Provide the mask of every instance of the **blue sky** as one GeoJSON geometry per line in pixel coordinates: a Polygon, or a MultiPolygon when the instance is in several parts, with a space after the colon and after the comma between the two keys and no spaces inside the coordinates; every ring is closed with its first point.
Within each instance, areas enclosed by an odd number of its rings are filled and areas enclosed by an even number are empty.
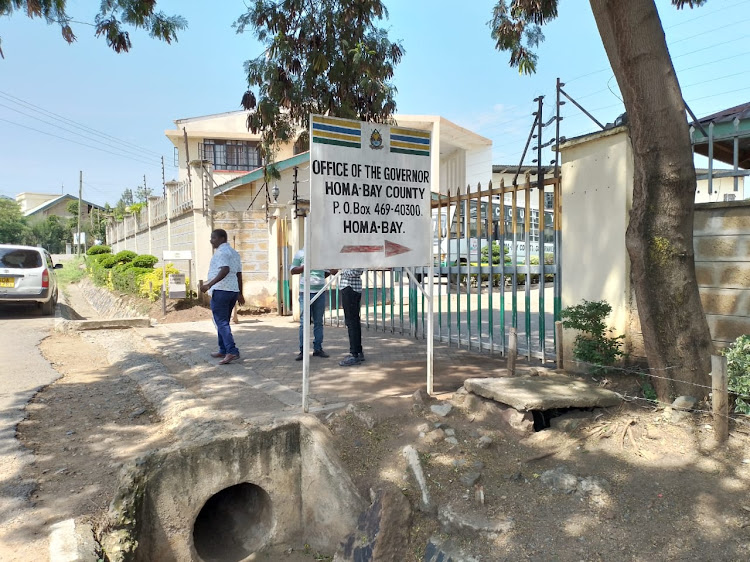
{"type": "MultiPolygon", "coordinates": [[[[134,47],[131,53],[116,55],[83,23],[73,27],[79,41],[68,47],[56,27],[18,15],[0,18],[0,32],[5,59],[0,61],[0,151],[4,170],[0,177],[0,194],[11,196],[23,191],[78,194],[79,170],[83,172],[83,198],[100,204],[116,202],[124,189],[146,184],[159,194],[162,186],[161,157],[165,159],[167,181],[176,175],[172,146],[163,133],[175,119],[237,110],[246,85],[242,62],[263,52],[251,33],[237,35],[230,25],[244,10],[243,0],[223,0],[210,3],[187,0],[159,0],[158,6],[163,12],[183,14],[189,25],[173,46],[155,41],[142,32],[131,32],[134,47]]],[[[611,122],[624,110],[587,1],[560,0],[560,17],[544,28],[546,41],[540,46],[538,72],[533,76],[521,76],[507,65],[508,54],[496,52],[487,25],[494,4],[493,0],[385,0],[391,17],[380,25],[389,30],[390,39],[402,41],[406,53],[394,76],[399,113],[440,115],[493,140],[493,164],[518,164],[532,122],[535,96],[545,95],[545,118],[554,111],[555,81],[558,76],[566,83],[565,90],[602,122],[611,122]]],[[[700,9],[678,11],[666,0],[656,0],[685,99],[699,117],[750,100],[750,69],[745,63],[750,53],[748,0],[712,0],[700,9]]],[[[570,103],[564,106],[561,133],[568,138],[595,130],[597,126],[570,103]]],[[[68,0],[70,14],[78,21],[91,23],[98,3],[94,0],[68,0]]]]}

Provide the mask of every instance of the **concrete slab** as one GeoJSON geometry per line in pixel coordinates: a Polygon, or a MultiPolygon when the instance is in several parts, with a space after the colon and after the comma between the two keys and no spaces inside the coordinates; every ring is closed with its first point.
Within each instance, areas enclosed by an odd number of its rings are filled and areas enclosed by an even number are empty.
{"type": "Polygon", "coordinates": [[[551,374],[544,376],[525,376],[481,379],[471,378],[464,381],[464,387],[469,391],[481,396],[510,406],[518,410],[548,410],[558,408],[585,407],[607,407],[619,404],[621,400],[619,395],[611,391],[596,387],[580,380],[557,374],[551,374]]]}
{"type": "Polygon", "coordinates": [[[149,317],[137,317],[133,318],[119,318],[92,320],[62,320],[58,323],[56,323],[55,330],[59,332],[70,331],[97,330],[135,328],[150,327],[151,323],[149,317]]]}

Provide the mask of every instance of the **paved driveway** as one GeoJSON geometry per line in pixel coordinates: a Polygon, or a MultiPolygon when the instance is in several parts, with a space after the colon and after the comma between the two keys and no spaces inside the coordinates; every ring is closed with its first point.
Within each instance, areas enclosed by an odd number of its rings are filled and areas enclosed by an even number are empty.
{"type": "Polygon", "coordinates": [[[54,319],[40,315],[35,307],[16,307],[0,306],[0,397],[0,523],[0,538],[7,544],[10,540],[22,550],[41,538],[23,536],[24,520],[29,514],[28,497],[34,486],[34,482],[25,478],[24,468],[34,460],[32,453],[21,447],[15,437],[16,425],[23,419],[25,406],[38,389],[52,382],[60,376],[39,353],[38,343],[49,334],[54,325],[54,319]]]}

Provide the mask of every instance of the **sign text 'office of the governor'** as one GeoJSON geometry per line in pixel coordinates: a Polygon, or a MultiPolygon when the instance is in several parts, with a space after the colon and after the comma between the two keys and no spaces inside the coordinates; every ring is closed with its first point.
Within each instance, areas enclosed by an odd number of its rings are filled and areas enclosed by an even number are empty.
{"type": "Polygon", "coordinates": [[[311,242],[308,250],[312,265],[317,268],[336,268],[347,267],[378,268],[427,266],[431,258],[431,132],[406,128],[316,115],[311,115],[310,142],[311,204],[311,242]]]}

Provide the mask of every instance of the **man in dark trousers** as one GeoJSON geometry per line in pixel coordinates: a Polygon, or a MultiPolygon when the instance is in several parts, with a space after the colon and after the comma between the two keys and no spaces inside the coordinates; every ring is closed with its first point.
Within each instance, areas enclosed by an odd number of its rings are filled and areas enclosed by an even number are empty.
{"type": "Polygon", "coordinates": [[[228,364],[240,358],[240,353],[235,344],[230,325],[231,313],[236,303],[244,304],[245,300],[242,291],[242,267],[239,254],[228,244],[226,231],[222,229],[216,229],[211,233],[210,242],[215,251],[210,262],[208,276],[209,280],[200,285],[201,292],[208,293],[211,297],[210,304],[218,334],[218,351],[211,353],[211,357],[220,358],[219,364],[228,364]]]}
{"type": "Polygon", "coordinates": [[[340,366],[350,366],[359,364],[365,360],[362,348],[360,310],[362,290],[362,279],[363,269],[342,269],[338,283],[349,339],[350,355],[339,363],[340,366]]]}

